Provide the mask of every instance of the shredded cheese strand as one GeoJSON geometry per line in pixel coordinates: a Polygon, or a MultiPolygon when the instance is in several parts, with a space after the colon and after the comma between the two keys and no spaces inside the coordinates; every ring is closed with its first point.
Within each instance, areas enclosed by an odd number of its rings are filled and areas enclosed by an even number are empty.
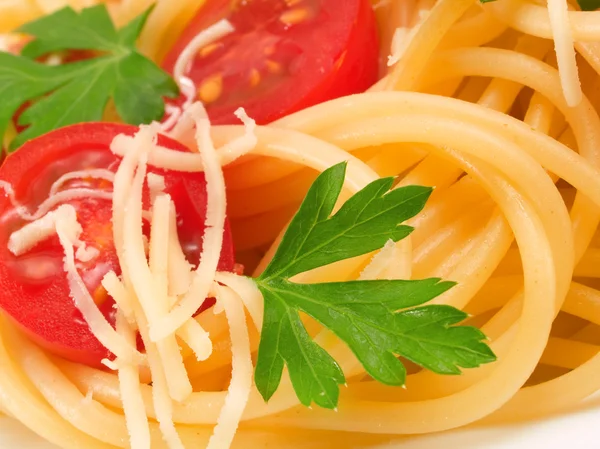
{"type": "MultiPolygon", "coordinates": [[[[126,422],[130,437],[130,444],[132,448],[139,449],[150,449],[151,445],[151,441],[149,425],[142,393],[138,366],[117,360],[118,376],[121,396],[126,422]]],[[[130,345],[136,345],[136,337],[134,331],[121,311],[118,311],[116,318],[116,327],[117,331],[130,345]]],[[[114,299],[113,292],[109,291],[109,293],[114,299]]]]}
{"type": "Polygon", "coordinates": [[[256,127],[256,122],[248,116],[244,108],[238,108],[234,113],[238,119],[242,122],[245,128],[245,134],[225,144],[217,150],[218,157],[222,166],[226,165],[233,162],[242,156],[252,151],[256,147],[258,140],[255,133],[256,127]]]}
{"type": "Polygon", "coordinates": [[[107,169],[91,169],[87,170],[80,170],[67,173],[62,176],[51,185],[49,196],[56,195],[67,182],[74,180],[87,178],[104,180],[112,184],[114,180],[114,172],[107,169]]]}
{"type": "Polygon", "coordinates": [[[249,398],[251,392],[253,373],[253,368],[248,330],[243,306],[239,297],[228,288],[216,285],[217,301],[223,304],[229,326],[232,352],[232,376],[225,402],[210,440],[207,449],[221,449],[230,448],[249,398]]]}
{"type": "Polygon", "coordinates": [[[236,293],[244,304],[250,315],[258,331],[262,329],[264,312],[264,300],[262,294],[253,280],[247,277],[237,275],[233,273],[223,272],[218,272],[214,280],[226,286],[236,293]]]}
{"type": "Polygon", "coordinates": [[[419,32],[421,27],[428,15],[428,11],[423,11],[417,14],[418,22],[410,28],[402,26],[396,29],[392,38],[391,49],[391,53],[388,57],[387,65],[390,67],[394,66],[403,56],[405,54],[411,43],[415,38],[419,32]]]}
{"type": "MultiPolygon", "coordinates": [[[[153,173],[147,173],[147,183],[149,190],[151,203],[154,203],[158,195],[162,194],[165,190],[166,186],[165,185],[165,181],[164,177],[153,173]]],[[[151,216],[147,218],[151,218],[151,216]]]]}
{"type": "Polygon", "coordinates": [[[114,243],[121,267],[124,284],[129,287],[130,283],[130,278],[128,268],[124,262],[125,247],[124,230],[124,216],[131,188],[131,181],[134,175],[138,160],[141,152],[153,145],[154,132],[148,127],[141,127],[133,139],[128,136],[119,135],[114,138],[111,144],[111,151],[123,158],[120,163],[113,182],[113,214],[112,219],[114,243]]]}
{"type": "Polygon", "coordinates": [[[71,293],[71,297],[95,336],[106,348],[118,358],[131,363],[141,363],[144,358],[133,346],[127,343],[124,338],[117,333],[99,310],[77,270],[75,263],[75,257],[73,249],[73,244],[74,236],[67,223],[64,220],[56,219],[56,232],[65,253],[64,261],[67,278],[71,293]]]}
{"type": "Polygon", "coordinates": [[[177,336],[181,338],[193,351],[198,361],[202,361],[206,360],[211,356],[213,349],[212,342],[207,331],[194,319],[190,317],[177,332],[177,336]]]}
{"type": "MultiPolygon", "coordinates": [[[[148,320],[155,320],[168,312],[168,304],[166,279],[164,285],[158,282],[147,263],[142,232],[142,192],[146,171],[145,153],[139,155],[139,164],[133,180],[123,224],[124,240],[127,244],[127,249],[124,254],[122,267],[126,265],[130,277],[131,285],[148,320]]],[[[173,332],[157,343],[157,350],[164,367],[166,379],[170,397],[177,401],[182,401],[192,393],[192,387],[187,375],[175,336],[173,332]]],[[[163,257],[166,261],[166,254],[157,254],[156,247],[160,239],[168,239],[170,197],[160,195],[153,207],[160,207],[153,215],[150,244],[150,258],[163,257]]]]}
{"type": "Polygon", "coordinates": [[[185,77],[185,72],[192,61],[196,56],[199,50],[209,44],[216,41],[236,30],[228,20],[220,20],[220,21],[202,31],[194,37],[182,51],[179,56],[175,64],[173,72],[174,77],[177,81],[185,77]]]}
{"type": "Polygon", "coordinates": [[[106,291],[108,292],[115,302],[118,310],[127,320],[130,326],[136,324],[135,319],[134,307],[127,293],[118,277],[114,271],[110,271],[102,279],[101,284],[106,291]]]}
{"type": "Polygon", "coordinates": [[[182,108],[168,107],[166,112],[170,115],[161,125],[161,130],[169,130],[176,126],[181,117],[182,111],[186,111],[192,104],[196,97],[196,87],[192,80],[185,76],[185,72],[200,49],[218,40],[234,31],[233,25],[228,21],[223,19],[202,31],[194,37],[182,51],[179,56],[175,64],[173,71],[173,77],[178,84],[186,100],[182,108]]]}
{"type": "Polygon", "coordinates": [[[20,229],[11,234],[8,241],[8,248],[10,252],[16,256],[20,256],[24,254],[41,242],[56,234],[57,222],[61,220],[66,221],[70,226],[68,235],[72,242],[77,242],[82,231],[81,227],[77,220],[76,212],[73,206],[69,205],[63,205],[54,211],[48,213],[39,219],[27,224],[20,229]]]}
{"type": "Polygon", "coordinates": [[[168,257],[168,292],[169,296],[175,298],[186,293],[189,289],[192,281],[192,265],[188,262],[181,246],[177,230],[177,217],[174,203],[171,201],[170,214],[168,257]]]}
{"type": "Polygon", "coordinates": [[[222,169],[212,142],[210,134],[210,122],[203,107],[200,103],[195,103],[190,109],[190,113],[196,120],[198,146],[201,150],[200,154],[205,168],[207,200],[206,227],[202,252],[199,265],[195,273],[190,289],[178,304],[171,311],[168,315],[150,324],[150,337],[154,342],[159,341],[176,332],[200,307],[208,295],[215,276],[222,246],[226,209],[225,184],[222,169]]]}
{"type": "Polygon", "coordinates": [[[27,207],[19,203],[17,199],[12,185],[6,181],[0,180],[0,189],[4,190],[16,212],[21,219],[28,221],[33,221],[38,220],[60,204],[77,199],[83,199],[92,198],[104,200],[112,200],[112,192],[100,191],[94,189],[82,188],[78,188],[61,191],[47,198],[38,208],[34,214],[30,213],[27,207]]]}
{"type": "Polygon", "coordinates": [[[583,97],[578,73],[574,43],[568,12],[568,5],[566,0],[547,0],[550,24],[554,41],[560,80],[566,102],[569,106],[574,107],[581,103],[583,97]]]}
{"type": "MultiPolygon", "coordinates": [[[[166,148],[159,145],[154,145],[148,155],[148,164],[159,168],[181,172],[203,172],[204,168],[201,155],[196,153],[184,153],[166,148]]],[[[247,115],[242,107],[234,112],[244,125],[245,131],[243,135],[235,138],[218,149],[217,153],[221,166],[228,164],[251,152],[256,146],[258,140],[256,134],[256,122],[247,115]]],[[[191,147],[197,145],[196,141],[192,142],[186,138],[193,132],[195,122],[187,110],[175,129],[169,133],[169,136],[191,147]]],[[[124,156],[128,147],[132,145],[133,137],[124,135],[118,135],[113,142],[112,150],[116,155],[124,156]]]]}

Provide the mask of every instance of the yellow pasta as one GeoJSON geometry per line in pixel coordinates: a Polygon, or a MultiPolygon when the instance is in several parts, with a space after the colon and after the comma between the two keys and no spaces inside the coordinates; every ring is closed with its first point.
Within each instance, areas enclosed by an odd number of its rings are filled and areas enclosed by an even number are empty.
{"type": "MultiPolygon", "coordinates": [[[[380,28],[383,77],[368,92],[323,103],[300,111],[256,130],[258,143],[252,152],[224,169],[232,228],[239,259],[257,274],[268,264],[288,223],[318,173],[338,162],[348,161],[344,198],[381,176],[398,176],[395,187],[416,184],[436,187],[425,209],[408,223],[416,229],[394,260],[397,271],[413,278],[440,277],[457,282],[457,286],[432,301],[464,309],[489,337],[499,361],[450,378],[416,369],[407,376],[406,389],[387,387],[372,380],[342,341],[314,322],[307,323],[313,337],[339,362],[348,379],[336,412],[301,406],[287,377],[267,405],[252,385],[232,447],[331,447],[360,442],[366,445],[408,435],[436,432],[464,426],[523,420],[569,409],[600,389],[600,231],[600,12],[564,11],[567,2],[553,0],[551,9],[529,0],[499,0],[478,6],[467,0],[373,2],[380,28]],[[386,66],[396,30],[417,27],[394,66],[386,66]]],[[[21,335],[11,322],[2,316],[0,324],[0,409],[61,448],[113,449],[130,447],[117,374],[50,357],[21,335]]],[[[226,401],[235,338],[247,345],[255,360],[259,337],[256,314],[246,305],[247,335],[230,335],[225,315],[203,314],[196,318],[214,342],[211,358],[199,363],[187,346],[183,351],[184,365],[195,391],[189,398],[172,404],[173,421],[185,447],[205,447],[226,401]]],[[[158,0],[139,44],[144,53],[159,61],[202,2],[190,0],[158,0]]],[[[0,32],[9,32],[29,20],[67,4],[80,8],[94,1],[0,0],[0,32]]],[[[301,281],[356,280],[371,260],[373,253],[302,274],[301,281]]],[[[161,435],[152,399],[156,386],[144,382],[140,386],[153,448],[168,447],[161,435]]],[[[107,1],[116,23],[125,23],[153,3],[144,0],[107,1]]],[[[216,126],[211,130],[215,143],[231,142],[243,132],[240,126],[216,126]]],[[[230,309],[225,311],[241,321],[240,298],[224,287],[230,309]]]]}

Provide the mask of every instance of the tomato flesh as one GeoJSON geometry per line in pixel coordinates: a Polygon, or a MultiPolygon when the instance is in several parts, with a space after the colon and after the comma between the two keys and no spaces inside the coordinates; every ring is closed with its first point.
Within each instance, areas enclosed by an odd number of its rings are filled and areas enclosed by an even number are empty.
{"type": "MultiPolygon", "coordinates": [[[[375,18],[368,0],[209,0],[184,31],[163,62],[163,68],[171,73],[181,52],[198,33],[224,17],[236,28],[234,32],[200,50],[184,74],[196,84],[199,99],[204,103],[214,124],[237,123],[233,112],[239,107],[244,107],[247,113],[260,124],[269,123],[285,115],[327,100],[364,91],[377,80],[379,51],[375,18]]],[[[180,98],[177,104],[181,105],[185,99],[180,98]]]]}
{"type": "MultiPolygon", "coordinates": [[[[64,251],[56,236],[51,237],[23,255],[16,258],[7,248],[10,234],[27,223],[17,215],[8,197],[0,193],[0,307],[36,342],[51,352],[70,360],[98,367],[101,360],[111,355],[94,336],[70,297],[70,292],[63,266],[64,251]]],[[[17,152],[8,157],[0,170],[0,179],[13,185],[18,202],[27,206],[32,212],[47,198],[51,185],[65,173],[93,168],[117,169],[119,160],[108,148],[115,136],[122,133],[132,135],[138,130],[134,126],[103,123],[88,123],[60,129],[27,143],[17,152]]],[[[114,325],[114,302],[101,287],[100,283],[105,274],[112,270],[120,274],[119,262],[112,238],[112,202],[104,199],[85,198],[69,201],[74,206],[83,229],[80,239],[99,251],[98,257],[89,262],[77,262],[80,275],[105,316],[114,325]]],[[[164,176],[167,193],[171,195],[178,212],[178,235],[189,261],[197,264],[200,257],[206,212],[206,192],[204,174],[178,173],[149,167],[149,171],[164,176]]],[[[227,223],[218,270],[229,271],[234,270],[234,250],[230,231],[227,223]]],[[[64,187],[87,187],[101,190],[107,188],[102,180],[88,179],[64,187]]],[[[178,151],[189,151],[183,145],[160,135],[159,144],[178,151]]],[[[212,304],[206,300],[203,309],[212,304]]]]}

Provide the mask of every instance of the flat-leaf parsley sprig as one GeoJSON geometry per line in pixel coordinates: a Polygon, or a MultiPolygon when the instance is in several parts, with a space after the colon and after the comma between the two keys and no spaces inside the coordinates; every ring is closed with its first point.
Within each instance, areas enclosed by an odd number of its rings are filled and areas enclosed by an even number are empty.
{"type": "Polygon", "coordinates": [[[372,182],[345,202],[336,214],[332,214],[344,183],[346,164],[342,163],[327,169],[317,178],[287,230],[272,261],[255,281],[264,298],[264,319],[258,353],[255,380],[259,392],[267,402],[278,388],[285,364],[299,401],[307,407],[313,403],[325,408],[335,408],[338,402],[340,385],[345,383],[345,377],[338,363],[321,347],[313,341],[303,324],[299,312],[309,315],[330,330],[349,346],[368,374],[378,381],[388,385],[402,386],[405,382],[406,371],[399,355],[438,374],[460,374],[460,368],[473,368],[495,360],[495,355],[485,342],[485,335],[475,327],[456,325],[468,317],[465,313],[453,307],[442,305],[422,305],[451,288],[455,284],[437,279],[411,280],[377,280],[304,284],[293,282],[291,277],[309,270],[380,249],[390,240],[398,241],[411,234],[412,228],[401,223],[421,212],[433,189],[427,187],[411,186],[391,190],[394,178],[383,178],[372,182]]]}
{"type": "Polygon", "coordinates": [[[153,62],[137,51],[135,45],[152,9],[148,10],[118,31],[112,22],[105,5],[99,5],[82,10],[80,14],[68,7],[22,26],[18,31],[35,38],[25,46],[20,56],[0,51],[0,95],[2,102],[0,109],[0,143],[10,121],[18,110],[29,101],[34,101],[19,118],[18,124],[27,128],[11,142],[10,149],[14,150],[26,141],[61,127],[82,122],[101,121],[108,102],[111,98],[119,115],[124,122],[137,125],[161,119],[165,113],[164,97],[176,97],[179,89],[173,79],[153,62]],[[66,50],[89,50],[95,52],[97,56],[85,60],[57,65],[48,65],[35,60],[39,57],[66,50]]]}
{"type": "MultiPolygon", "coordinates": [[[[577,0],[577,2],[582,11],[594,11],[598,9],[600,9],[600,0],[577,0]]],[[[480,0],[481,3],[488,3],[493,2],[498,0],[480,0]]]]}

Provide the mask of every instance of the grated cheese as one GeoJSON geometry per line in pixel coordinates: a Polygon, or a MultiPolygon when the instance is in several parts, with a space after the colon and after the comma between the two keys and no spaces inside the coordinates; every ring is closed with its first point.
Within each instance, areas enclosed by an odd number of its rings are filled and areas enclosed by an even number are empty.
{"type": "Polygon", "coordinates": [[[180,54],[175,64],[173,71],[173,76],[186,100],[182,108],[176,108],[170,107],[166,111],[169,115],[167,119],[162,123],[161,128],[168,131],[176,125],[181,117],[182,111],[186,111],[192,104],[196,98],[196,87],[192,80],[185,76],[185,72],[197,54],[200,49],[218,40],[234,31],[233,25],[228,20],[220,20],[220,21],[202,31],[193,38],[183,50],[180,54]]]}
{"type": "Polygon", "coordinates": [[[165,181],[164,177],[153,173],[148,173],[147,178],[147,184],[149,189],[151,202],[153,203],[158,195],[164,192],[166,187],[165,185],[165,181]]]}
{"type": "Polygon", "coordinates": [[[105,200],[112,200],[112,193],[100,191],[93,189],[79,188],[62,191],[50,196],[40,205],[35,213],[31,214],[28,209],[17,201],[14,190],[11,184],[0,179],[0,189],[4,190],[16,212],[21,219],[28,221],[33,221],[38,220],[60,204],[77,199],[89,198],[93,198],[105,200]]]}
{"type": "Polygon", "coordinates": [[[577,106],[582,100],[583,96],[577,68],[576,55],[574,47],[574,41],[568,14],[568,4],[566,0],[547,0],[550,25],[554,41],[558,67],[561,84],[564,96],[568,106],[573,107],[577,106]]]}
{"type": "MultiPolygon", "coordinates": [[[[169,231],[171,223],[170,210],[171,212],[171,197],[167,194],[158,194],[153,202],[152,213],[151,233],[149,243],[149,256],[150,270],[154,281],[155,295],[161,298],[166,298],[168,294],[168,265],[169,231]]],[[[165,311],[168,311],[168,306],[164,305],[165,311]]]]}
{"type": "MultiPolygon", "coordinates": [[[[168,293],[170,297],[175,298],[186,293],[190,287],[192,279],[192,265],[188,262],[181,246],[177,230],[177,218],[174,203],[171,201],[170,210],[169,243],[168,254],[168,293]]],[[[175,304],[170,304],[171,307],[175,304]]]]}
{"type": "MultiPolygon", "coordinates": [[[[159,168],[182,172],[203,172],[204,168],[201,155],[197,153],[184,153],[165,148],[158,145],[153,145],[148,154],[148,164],[159,168]]],[[[242,122],[245,128],[244,134],[219,148],[217,152],[221,167],[252,151],[256,146],[258,142],[256,134],[256,122],[248,116],[243,108],[239,108],[235,113],[242,122]]],[[[168,135],[174,139],[183,142],[190,147],[198,143],[187,142],[185,138],[193,131],[195,120],[190,114],[189,108],[184,113],[174,129],[168,135]]],[[[133,136],[119,135],[114,140],[111,149],[115,154],[123,157],[128,149],[133,143],[133,136]]]]}
{"type": "Polygon", "coordinates": [[[105,358],[101,360],[101,364],[105,366],[107,368],[112,371],[117,371],[118,369],[117,363],[109,359],[105,358]]]}
{"type": "Polygon", "coordinates": [[[171,311],[168,315],[156,321],[152,320],[150,327],[150,337],[152,341],[159,341],[176,332],[200,307],[208,294],[215,276],[222,247],[226,208],[225,184],[222,169],[212,142],[210,134],[210,123],[203,107],[200,103],[195,103],[189,110],[196,121],[196,135],[200,152],[205,170],[207,197],[206,227],[202,252],[199,265],[195,273],[190,289],[178,304],[171,311]]]}
{"type": "MultiPolygon", "coordinates": [[[[140,375],[138,366],[118,361],[118,373],[119,385],[127,427],[130,438],[130,447],[137,449],[149,449],[151,445],[150,430],[139,379],[140,375]]],[[[116,319],[116,328],[118,333],[130,344],[135,345],[136,341],[136,336],[134,331],[129,324],[123,313],[118,312],[116,319]]]]}
{"type": "MultiPolygon", "coordinates": [[[[184,448],[173,422],[173,406],[168,389],[164,370],[155,344],[150,341],[148,337],[148,323],[139,303],[135,299],[135,294],[127,289],[128,288],[117,279],[115,284],[113,285],[114,289],[108,290],[111,295],[119,303],[130,303],[134,305],[134,311],[138,326],[147,354],[147,359],[150,370],[152,382],[152,397],[154,412],[160,428],[167,445],[171,449],[184,449],[184,448]]],[[[135,413],[137,421],[142,419],[138,414],[142,414],[147,417],[145,407],[135,413]]],[[[128,422],[129,433],[136,432],[136,430],[129,427],[128,422]]],[[[140,394],[143,394],[140,386],[140,394]]],[[[131,448],[136,448],[132,444],[131,448]]]]}
{"type": "Polygon", "coordinates": [[[93,390],[89,389],[91,390],[88,390],[85,396],[82,400],[82,405],[87,406],[91,405],[92,404],[94,400],[93,395],[93,390]]]}
{"type": "Polygon", "coordinates": [[[112,171],[105,169],[90,169],[88,170],[82,170],[70,172],[63,175],[58,180],[54,182],[50,189],[50,196],[57,194],[64,185],[68,182],[73,180],[90,178],[93,179],[98,179],[106,181],[112,184],[114,178],[114,174],[112,171]]]}
{"type": "Polygon", "coordinates": [[[100,251],[96,248],[92,247],[86,247],[83,243],[79,245],[75,256],[78,261],[86,263],[91,261],[96,258],[100,255],[100,251]]]}
{"type": "Polygon", "coordinates": [[[98,308],[76,268],[73,248],[74,240],[78,237],[73,233],[75,228],[69,218],[73,215],[56,218],[55,224],[60,243],[65,253],[64,263],[71,296],[76,306],[83,316],[95,337],[111,352],[121,359],[134,363],[140,363],[144,357],[135,348],[127,343],[113,328],[98,308]]]}
{"type": "Polygon", "coordinates": [[[185,77],[185,73],[190,64],[193,60],[200,49],[210,44],[235,31],[233,25],[227,20],[224,19],[207,28],[195,36],[181,52],[175,64],[173,72],[174,77],[177,81],[185,77]]]}
{"type": "MultiPolygon", "coordinates": [[[[122,268],[127,267],[130,281],[144,313],[149,321],[158,319],[168,312],[169,305],[167,296],[166,283],[157,282],[147,262],[144,247],[142,228],[142,193],[146,170],[145,154],[142,150],[138,156],[139,165],[131,183],[131,188],[123,219],[124,240],[127,244],[127,250],[123,252],[122,268]]],[[[170,397],[177,401],[182,401],[192,393],[192,387],[187,375],[174,333],[172,332],[157,343],[157,350],[164,367],[166,379],[170,397]]],[[[168,231],[170,199],[166,196],[166,201],[157,204],[166,204],[166,210],[154,210],[151,229],[150,248],[150,254],[151,264],[155,266],[157,257],[167,259],[166,254],[157,254],[155,248],[160,240],[168,241],[168,231]]],[[[157,201],[162,197],[158,196],[157,201]]]]}
{"type": "Polygon", "coordinates": [[[40,241],[56,233],[65,252],[64,265],[73,300],[98,340],[117,357],[114,361],[103,360],[104,365],[117,372],[131,447],[149,449],[151,442],[149,424],[139,379],[150,369],[153,407],[163,436],[169,449],[184,449],[173,419],[173,400],[182,402],[193,392],[175,336],[182,339],[194,352],[198,360],[207,360],[213,349],[209,334],[193,316],[208,295],[214,294],[228,321],[232,348],[232,376],[225,402],[209,443],[211,449],[230,446],[251,393],[253,369],[248,331],[244,308],[245,304],[257,328],[262,328],[263,312],[260,294],[253,283],[241,277],[216,271],[221,252],[226,210],[225,184],[221,167],[253,149],[257,143],[255,122],[241,108],[235,113],[245,126],[244,134],[216,150],[210,135],[210,123],[202,104],[196,103],[184,111],[192,129],[196,127],[196,139],[200,154],[180,153],[157,146],[156,126],[142,126],[134,137],[118,135],[111,144],[111,151],[123,157],[116,173],[99,170],[84,170],[66,174],[52,185],[50,198],[33,214],[16,202],[11,186],[2,186],[19,212],[31,221],[9,238],[10,249],[23,254],[40,241]],[[115,301],[118,325],[113,329],[98,309],[77,270],[75,260],[90,261],[99,254],[97,249],[87,247],[78,239],[82,231],[74,207],[60,202],[89,197],[110,199],[113,206],[113,237],[122,272],[122,280],[113,271],[105,275],[101,283],[115,301]],[[195,272],[186,258],[179,240],[175,205],[165,190],[164,178],[146,171],[148,162],[165,169],[169,163],[185,167],[185,171],[205,171],[207,201],[206,229],[200,263],[195,272]],[[102,179],[112,183],[113,192],[81,188],[61,190],[70,180],[87,178],[102,179]],[[145,181],[151,193],[152,211],[143,211],[142,196],[145,181]],[[135,330],[140,332],[146,351],[145,357],[136,350],[135,330]],[[146,239],[142,232],[143,217],[150,219],[150,240],[146,239]],[[233,287],[218,286],[214,279],[222,279],[233,287]]]}
{"type": "Polygon", "coordinates": [[[388,59],[388,67],[391,67],[401,60],[412,41],[418,33],[422,25],[425,21],[429,14],[429,11],[419,11],[417,23],[411,27],[398,27],[395,31],[392,40],[391,49],[391,53],[388,59]]]}
{"type": "Polygon", "coordinates": [[[41,242],[55,235],[58,221],[63,221],[63,231],[65,235],[70,241],[75,242],[79,239],[82,229],[77,220],[76,211],[72,205],[63,205],[54,211],[49,213],[37,220],[27,224],[20,229],[11,234],[8,241],[8,249],[16,256],[21,256],[33,248],[41,242]]]}
{"type": "Polygon", "coordinates": [[[373,10],[375,10],[375,11],[381,8],[388,6],[391,2],[391,0],[380,0],[376,2],[376,3],[372,5],[373,10]]]}
{"type": "Polygon", "coordinates": [[[190,317],[178,331],[177,334],[193,351],[198,361],[203,361],[209,358],[212,353],[213,349],[212,341],[210,340],[209,335],[195,319],[191,318],[190,317]]]}
{"type": "Polygon", "coordinates": [[[232,375],[226,398],[215,427],[214,432],[209,441],[207,449],[218,449],[230,447],[238,427],[251,392],[253,375],[253,368],[248,330],[243,306],[239,297],[228,288],[216,285],[217,301],[223,304],[229,327],[232,350],[232,375]]]}
{"type": "Polygon", "coordinates": [[[245,128],[245,134],[225,144],[220,148],[217,151],[220,162],[222,166],[226,165],[234,161],[253,150],[256,146],[258,142],[255,132],[256,128],[256,122],[248,116],[244,108],[238,108],[235,112],[236,117],[242,122],[245,128]]]}
{"type": "Polygon", "coordinates": [[[125,250],[124,230],[123,229],[125,211],[130,191],[134,172],[137,166],[137,161],[141,152],[153,145],[153,141],[155,134],[147,127],[140,127],[134,138],[122,135],[115,136],[111,144],[111,151],[123,157],[116,173],[113,184],[113,214],[112,218],[114,243],[121,267],[122,275],[125,285],[130,286],[130,279],[128,268],[123,262],[125,250]]]}
{"type": "Polygon", "coordinates": [[[262,294],[254,282],[250,279],[244,276],[240,276],[233,273],[223,272],[218,272],[215,278],[216,281],[226,286],[235,292],[241,299],[249,313],[258,331],[262,329],[264,309],[264,302],[262,294]]]}
{"type": "Polygon", "coordinates": [[[184,449],[174,424],[172,413],[172,402],[165,372],[168,367],[158,353],[157,345],[150,340],[148,334],[148,322],[139,297],[135,293],[133,286],[135,275],[140,273],[144,276],[149,270],[145,257],[143,240],[140,236],[141,232],[140,222],[141,218],[141,188],[144,170],[138,173],[138,192],[132,192],[133,178],[139,161],[144,151],[148,151],[155,143],[155,134],[151,128],[142,126],[133,140],[123,139],[124,135],[116,136],[111,145],[111,150],[116,153],[117,149],[124,151],[124,156],[115,176],[113,206],[113,235],[123,274],[123,282],[120,291],[122,299],[114,299],[119,303],[130,303],[145,347],[153,386],[152,391],[153,404],[159,427],[167,444],[170,449],[184,449]],[[128,248],[125,252],[125,236],[129,230],[126,221],[133,225],[133,236],[139,237],[133,241],[127,236],[128,248]],[[130,250],[134,251],[139,256],[129,263],[126,256],[130,254],[130,250]],[[132,216],[132,210],[127,207],[132,204],[139,217],[132,216]],[[137,198],[138,204],[129,200],[129,196],[137,198]],[[136,235],[136,220],[138,225],[136,235]]]}
{"type": "Polygon", "coordinates": [[[114,271],[109,271],[104,277],[101,282],[101,284],[114,300],[117,307],[125,317],[130,325],[135,323],[134,307],[125,288],[114,271]]]}

